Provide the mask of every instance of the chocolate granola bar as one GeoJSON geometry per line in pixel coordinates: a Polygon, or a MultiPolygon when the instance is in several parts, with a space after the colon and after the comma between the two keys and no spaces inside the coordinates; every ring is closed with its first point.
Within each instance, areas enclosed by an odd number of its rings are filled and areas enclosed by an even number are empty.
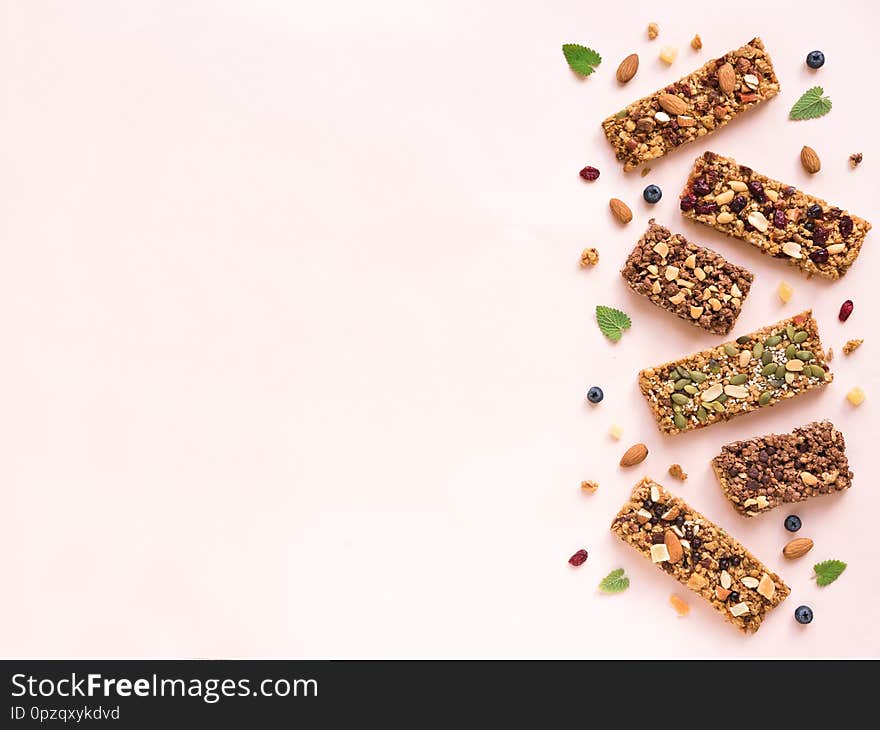
{"type": "Polygon", "coordinates": [[[784,503],[799,502],[818,495],[842,491],[850,487],[853,475],[849,468],[843,435],[828,421],[821,421],[797,428],[789,434],[772,434],[727,444],[711,463],[726,496],[740,513],[747,516],[754,516],[784,503]]]}
{"type": "Polygon", "coordinates": [[[809,276],[815,274],[832,280],[843,276],[858,256],[871,224],[865,220],[791,186],[760,174],[732,160],[708,151],[696,160],[680,200],[680,207],[684,216],[733,237],[747,241],[764,253],[786,260],[809,276]]]}
{"type": "Polygon", "coordinates": [[[639,386],[654,413],[660,430],[671,434],[702,427],[770,406],[831,382],[832,378],[812,313],[808,310],[785,320],[740,337],[735,340],[675,361],[642,370],[639,374],[639,386]]]}
{"type": "Polygon", "coordinates": [[[743,267],[731,263],[712,250],[691,243],[679,234],[674,234],[651,219],[647,230],[629,256],[621,274],[631,288],[658,306],[713,334],[727,334],[735,323],[753,281],[753,274],[743,267]]]}
{"type": "Polygon", "coordinates": [[[631,104],[602,123],[604,131],[625,171],[630,171],[642,163],[662,156],[682,145],[695,140],[725,125],[746,110],[776,95],[779,91],[779,85],[771,62],[760,39],[755,38],[743,47],[729,52],[720,58],[711,60],[699,69],[664,88],[631,104]]]}
{"type": "Polygon", "coordinates": [[[767,614],[790,594],[790,590],[786,584],[724,530],[647,477],[634,487],[629,500],[618,513],[610,527],[613,532],[660,568],[706,600],[740,630],[749,634],[757,631],[767,614]]]}

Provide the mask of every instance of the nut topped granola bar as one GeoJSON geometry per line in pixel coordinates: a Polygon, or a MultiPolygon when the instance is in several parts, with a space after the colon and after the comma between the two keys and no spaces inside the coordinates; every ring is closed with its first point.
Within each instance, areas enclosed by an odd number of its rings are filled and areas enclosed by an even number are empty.
{"type": "Polygon", "coordinates": [[[642,163],[662,156],[682,145],[695,140],[725,125],[744,111],[776,95],[779,91],[779,85],[771,62],[760,39],[756,37],[746,45],[708,62],[699,69],[664,88],[631,104],[602,123],[604,131],[625,171],[630,171],[642,163]]]}
{"type": "Polygon", "coordinates": [[[865,220],[791,186],[758,173],[732,159],[707,151],[695,161],[687,184],[680,198],[680,208],[684,216],[733,237],[747,241],[766,254],[786,260],[809,276],[816,275],[835,280],[845,274],[857,257],[871,225],[865,220]]]}
{"type": "Polygon", "coordinates": [[[642,370],[639,374],[639,386],[654,414],[661,431],[671,434],[702,427],[781,402],[800,394],[823,386],[833,379],[819,336],[816,322],[809,310],[741,337],[735,340],[675,361],[642,370]]]}
{"type": "Polygon", "coordinates": [[[712,465],[724,492],[737,511],[746,516],[754,516],[784,503],[799,502],[814,496],[847,490],[851,485],[853,474],[850,470],[846,454],[844,436],[828,421],[821,421],[797,428],[789,434],[772,434],[727,444],[713,461],[712,465]]]}
{"type": "Polygon", "coordinates": [[[727,334],[735,323],[753,281],[753,274],[743,267],[731,263],[715,252],[687,241],[683,236],[655,223],[652,217],[648,229],[629,256],[621,274],[632,290],[646,297],[656,305],[714,334],[727,334]]]}
{"type": "Polygon", "coordinates": [[[789,596],[790,590],[777,574],[773,573],[733,537],[646,476],[635,486],[628,501],[619,512],[612,523],[611,530],[661,569],[707,601],[729,621],[746,634],[756,632],[769,612],[789,596]]]}

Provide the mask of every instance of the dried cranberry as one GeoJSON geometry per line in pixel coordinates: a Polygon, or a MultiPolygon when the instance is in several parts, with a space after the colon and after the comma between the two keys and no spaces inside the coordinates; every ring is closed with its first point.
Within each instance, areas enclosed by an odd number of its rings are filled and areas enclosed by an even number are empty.
{"type": "Polygon", "coordinates": [[[820,248],[811,252],[809,255],[810,260],[814,263],[818,265],[824,264],[828,262],[829,258],[829,254],[827,248],[820,248]]]}
{"type": "Polygon", "coordinates": [[[747,199],[743,196],[739,195],[739,196],[734,197],[730,204],[731,211],[738,213],[744,209],[747,204],[747,199]]]}
{"type": "Polygon", "coordinates": [[[712,214],[718,211],[718,205],[714,201],[709,203],[697,204],[695,207],[695,212],[698,214],[712,214]]]}
{"type": "Polygon", "coordinates": [[[695,196],[691,194],[686,194],[681,198],[680,203],[680,209],[683,211],[688,211],[692,210],[695,206],[697,201],[695,196]]]}
{"type": "Polygon", "coordinates": [[[587,181],[593,181],[599,178],[600,173],[598,169],[594,167],[590,166],[586,166],[579,173],[582,178],[587,181]]]}
{"type": "Polygon", "coordinates": [[[812,237],[814,243],[819,246],[824,246],[827,240],[828,236],[828,231],[820,226],[816,226],[812,237]]]}
{"type": "Polygon", "coordinates": [[[841,306],[838,317],[840,321],[845,322],[849,317],[854,309],[854,305],[852,300],[846,300],[841,306]]]}
{"type": "Polygon", "coordinates": [[[845,238],[852,234],[853,230],[853,223],[852,219],[848,216],[842,216],[839,220],[838,224],[838,228],[841,235],[845,238]]]}
{"type": "Polygon", "coordinates": [[[783,194],[784,197],[787,198],[791,197],[795,192],[795,188],[793,186],[789,186],[784,189],[783,194]]]}
{"type": "Polygon", "coordinates": [[[700,177],[694,180],[692,187],[693,193],[698,196],[705,196],[709,194],[711,190],[705,178],[700,177]]]}
{"type": "Polygon", "coordinates": [[[748,189],[752,194],[754,198],[760,202],[765,202],[765,195],[762,183],[759,181],[749,181],[747,184],[748,189]]]}
{"type": "Polygon", "coordinates": [[[813,204],[808,207],[806,213],[809,218],[817,219],[822,218],[823,213],[821,206],[817,204],[813,204]]]}
{"type": "Polygon", "coordinates": [[[588,554],[586,550],[581,549],[571,556],[568,562],[573,566],[577,567],[583,564],[588,558],[588,554]]]}
{"type": "Polygon", "coordinates": [[[781,229],[785,228],[787,221],[786,216],[784,211],[780,209],[776,209],[773,214],[773,223],[775,227],[781,229]]]}

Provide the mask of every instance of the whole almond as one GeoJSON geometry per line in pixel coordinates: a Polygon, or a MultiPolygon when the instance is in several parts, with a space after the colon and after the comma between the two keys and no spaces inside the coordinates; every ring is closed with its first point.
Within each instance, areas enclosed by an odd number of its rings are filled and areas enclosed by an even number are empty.
{"type": "Polygon", "coordinates": [[[683,549],[679,539],[675,533],[671,530],[666,530],[664,536],[664,540],[669,556],[669,562],[674,564],[679,562],[683,556],[683,549]]]}
{"type": "Polygon", "coordinates": [[[629,207],[622,201],[613,197],[609,202],[609,206],[612,213],[620,222],[624,224],[628,223],[632,220],[633,215],[629,207]]]}
{"type": "Polygon", "coordinates": [[[812,540],[808,538],[795,538],[785,545],[783,552],[784,557],[788,559],[795,559],[801,557],[811,550],[814,544],[812,540]]]}
{"type": "Polygon", "coordinates": [[[814,174],[820,171],[821,167],[821,163],[818,154],[810,147],[804,146],[801,151],[800,157],[803,168],[810,174],[814,174]]]}
{"type": "Polygon", "coordinates": [[[658,101],[661,107],[668,113],[675,116],[682,115],[688,111],[689,107],[688,103],[679,97],[668,93],[660,94],[658,101]]]}
{"type": "Polygon", "coordinates": [[[638,69],[639,63],[639,58],[637,54],[629,54],[621,63],[617,70],[616,75],[618,82],[622,83],[626,83],[634,77],[638,69]]]}
{"type": "Polygon", "coordinates": [[[620,467],[630,467],[640,463],[647,457],[648,453],[647,447],[644,444],[640,443],[632,446],[625,452],[621,458],[620,463],[620,467]]]}
{"type": "Polygon", "coordinates": [[[718,70],[717,74],[719,87],[723,93],[731,93],[734,89],[736,78],[735,72],[733,66],[729,63],[724,63],[718,70]]]}

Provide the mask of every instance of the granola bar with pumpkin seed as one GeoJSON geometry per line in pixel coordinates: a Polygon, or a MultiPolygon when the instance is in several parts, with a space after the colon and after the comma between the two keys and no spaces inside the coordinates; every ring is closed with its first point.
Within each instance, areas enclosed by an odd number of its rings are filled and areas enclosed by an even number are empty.
{"type": "Polygon", "coordinates": [[[703,427],[782,402],[808,391],[822,387],[833,379],[819,336],[817,324],[810,311],[799,314],[731,341],[678,360],[642,370],[639,374],[639,386],[653,412],[661,432],[672,434],[703,427]]]}
{"type": "Polygon", "coordinates": [[[625,171],[630,171],[646,161],[660,157],[725,125],[745,111],[776,95],[780,87],[770,59],[760,38],[755,38],[747,44],[705,64],[701,68],[658,91],[631,104],[602,123],[603,129],[625,171]]]}
{"type": "Polygon", "coordinates": [[[683,215],[725,234],[746,241],[765,253],[785,260],[809,276],[816,275],[835,280],[844,275],[857,258],[871,225],[868,221],[786,184],[756,172],[732,160],[708,151],[696,160],[680,200],[680,207],[683,215]]]}
{"type": "Polygon", "coordinates": [[[729,621],[745,633],[754,633],[758,630],[769,612],[783,601],[790,593],[789,587],[741,544],[724,530],[646,476],[635,486],[628,501],[620,510],[611,525],[612,532],[686,587],[706,600],[729,621]]]}
{"type": "Polygon", "coordinates": [[[728,334],[735,323],[753,281],[753,274],[746,269],[730,262],[716,252],[689,242],[683,236],[655,223],[652,217],[648,229],[629,256],[621,274],[632,290],[646,297],[654,304],[713,334],[728,334]]]}
{"type": "Polygon", "coordinates": [[[844,437],[828,420],[799,427],[787,434],[772,434],[726,444],[711,463],[725,494],[739,513],[751,517],[784,503],[800,502],[815,496],[843,491],[851,486],[853,477],[846,454],[844,437]]]}

